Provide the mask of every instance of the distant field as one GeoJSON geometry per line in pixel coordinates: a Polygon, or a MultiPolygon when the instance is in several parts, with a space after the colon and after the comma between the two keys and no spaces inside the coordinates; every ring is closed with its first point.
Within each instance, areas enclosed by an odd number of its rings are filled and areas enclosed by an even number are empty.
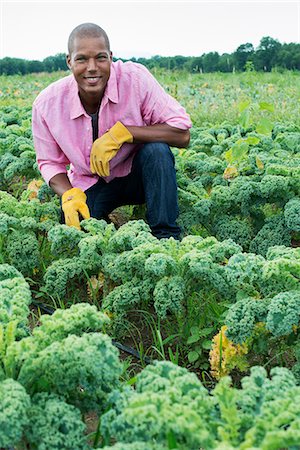
{"type": "MultiPolygon", "coordinates": [[[[220,124],[225,121],[237,124],[239,112],[237,105],[248,98],[252,103],[265,101],[274,105],[274,111],[271,116],[271,120],[282,122],[292,122],[299,123],[300,81],[299,74],[295,72],[275,73],[249,73],[223,74],[219,73],[207,74],[191,74],[187,72],[170,72],[154,70],[154,74],[163,86],[184,105],[191,116],[193,123],[198,126],[220,124]]],[[[38,93],[50,83],[66,75],[68,72],[56,72],[51,74],[43,73],[23,76],[19,75],[6,77],[0,75],[0,107],[8,105],[25,106],[29,107],[38,93]]]]}

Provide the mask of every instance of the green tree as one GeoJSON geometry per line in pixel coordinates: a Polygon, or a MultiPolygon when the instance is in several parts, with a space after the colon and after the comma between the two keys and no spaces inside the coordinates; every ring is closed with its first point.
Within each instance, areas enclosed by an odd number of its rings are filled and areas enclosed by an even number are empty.
{"type": "Polygon", "coordinates": [[[234,59],[232,54],[225,53],[220,56],[218,64],[218,70],[221,72],[232,72],[234,64],[234,59]]]}
{"type": "Polygon", "coordinates": [[[278,66],[286,69],[295,70],[300,70],[300,44],[292,43],[288,43],[290,44],[283,44],[279,50],[277,57],[277,64],[278,66]]]}
{"type": "Polygon", "coordinates": [[[187,61],[185,65],[185,68],[190,72],[201,72],[203,69],[203,60],[202,56],[199,56],[195,57],[190,57],[187,61]]]}
{"type": "Polygon", "coordinates": [[[240,45],[233,54],[234,64],[236,69],[242,72],[245,68],[246,62],[250,60],[252,57],[254,52],[254,48],[252,44],[250,43],[247,43],[240,45]]]}
{"type": "Polygon", "coordinates": [[[46,58],[43,60],[43,64],[45,69],[45,71],[50,72],[61,70],[67,70],[68,68],[66,62],[66,58],[65,54],[61,53],[59,54],[54,55],[56,56],[50,56],[46,58]]]}
{"type": "Polygon", "coordinates": [[[206,72],[214,72],[218,70],[218,65],[220,56],[219,56],[218,52],[210,52],[208,53],[203,55],[203,71],[206,72]]]}
{"type": "Polygon", "coordinates": [[[1,60],[0,61],[0,73],[3,74],[7,75],[20,74],[25,74],[26,72],[26,61],[22,59],[18,58],[14,58],[6,57],[1,60]]]}
{"type": "Polygon", "coordinates": [[[270,37],[263,37],[260,42],[259,46],[256,51],[254,57],[254,63],[256,70],[272,71],[270,70],[277,65],[277,58],[281,45],[279,41],[270,37]]]}
{"type": "Polygon", "coordinates": [[[26,65],[27,67],[27,73],[37,73],[45,71],[45,70],[44,66],[42,62],[37,60],[29,60],[26,65]]]}

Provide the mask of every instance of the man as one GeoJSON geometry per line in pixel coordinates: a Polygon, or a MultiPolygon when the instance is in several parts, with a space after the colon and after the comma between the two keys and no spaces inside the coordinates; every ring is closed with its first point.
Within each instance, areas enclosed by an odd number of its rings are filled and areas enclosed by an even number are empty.
{"type": "Polygon", "coordinates": [[[185,147],[189,144],[191,122],[183,107],[177,101],[167,94],[144,66],[130,62],[113,61],[108,37],[104,30],[95,24],[85,23],[76,27],[69,35],[67,63],[73,74],[53,83],[40,93],[33,105],[32,127],[38,165],[44,179],[56,193],[60,196],[66,224],[80,228],[80,218],[106,218],[111,211],[121,205],[146,203],[147,213],[146,217],[153,234],[159,238],[170,237],[179,238],[180,230],[176,223],[178,212],[176,176],[174,166],[174,158],[168,146],[185,147]]]}

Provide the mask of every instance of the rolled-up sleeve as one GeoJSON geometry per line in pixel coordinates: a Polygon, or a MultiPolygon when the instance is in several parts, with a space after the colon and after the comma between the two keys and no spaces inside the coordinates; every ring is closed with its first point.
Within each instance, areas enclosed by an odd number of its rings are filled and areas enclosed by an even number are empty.
{"type": "Polygon", "coordinates": [[[191,128],[192,124],[189,115],[183,106],[181,106],[179,102],[167,93],[147,69],[142,66],[140,69],[140,76],[137,82],[139,84],[143,118],[146,125],[152,125],[162,123],[184,130],[191,128]]]}
{"type": "Polygon", "coordinates": [[[32,126],[34,146],[35,147],[37,164],[42,176],[48,185],[51,178],[60,173],[67,173],[67,166],[70,162],[52,136],[47,124],[38,108],[38,106],[34,104],[32,110],[32,126]]]}

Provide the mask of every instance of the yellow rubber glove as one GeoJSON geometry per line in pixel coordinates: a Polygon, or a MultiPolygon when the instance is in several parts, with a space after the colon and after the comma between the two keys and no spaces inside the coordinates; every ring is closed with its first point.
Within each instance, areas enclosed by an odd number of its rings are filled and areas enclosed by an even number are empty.
{"type": "Polygon", "coordinates": [[[116,154],[121,147],[125,142],[132,143],[133,141],[133,136],[128,130],[122,123],[118,121],[115,125],[111,128],[102,136],[94,141],[91,152],[90,159],[90,168],[92,173],[101,176],[109,176],[110,172],[109,166],[109,162],[116,154]]]}
{"type": "Polygon", "coordinates": [[[77,188],[73,188],[66,191],[62,196],[62,208],[64,213],[66,225],[75,227],[80,230],[79,213],[85,219],[90,218],[90,213],[88,207],[86,203],[86,195],[81,189],[77,188]]]}

